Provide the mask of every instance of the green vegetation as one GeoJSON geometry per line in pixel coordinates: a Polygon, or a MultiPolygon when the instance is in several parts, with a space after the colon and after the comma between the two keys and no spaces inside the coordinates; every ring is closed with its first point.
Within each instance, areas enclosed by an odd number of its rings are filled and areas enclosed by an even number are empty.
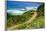
{"type": "Polygon", "coordinates": [[[39,6],[37,10],[38,16],[39,16],[43,15],[44,17],[44,2],[43,4],[39,6]]]}
{"type": "Polygon", "coordinates": [[[41,17],[36,18],[36,20],[35,20],[31,23],[33,28],[43,28],[44,26],[44,16],[39,16],[41,17]]]}
{"type": "Polygon", "coordinates": [[[6,15],[8,15],[7,20],[8,18],[7,25],[8,27],[13,25],[10,24],[16,24],[14,25],[19,24],[20,24],[26,21],[31,17],[32,17],[33,12],[29,11],[26,12],[22,15],[13,15],[15,16],[8,14],[6,15]]]}
{"type": "Polygon", "coordinates": [[[15,28],[14,26],[14,29],[26,29],[39,28],[44,28],[45,23],[44,25],[44,18],[45,20],[44,15],[44,4],[41,4],[36,11],[34,10],[30,10],[24,13],[22,14],[24,15],[11,15],[7,13],[7,27],[11,27],[15,25],[19,25],[15,28]],[[24,25],[24,22],[28,21],[30,17],[31,18],[33,14],[34,16],[34,12],[37,12],[37,15],[35,19],[30,23],[25,23],[24,25]],[[20,25],[17,24],[22,24],[20,25]]]}
{"type": "Polygon", "coordinates": [[[44,16],[41,16],[35,19],[35,20],[30,23],[24,24],[24,23],[17,26],[16,28],[14,26],[14,29],[25,29],[37,28],[43,28],[44,26],[44,16]]]}

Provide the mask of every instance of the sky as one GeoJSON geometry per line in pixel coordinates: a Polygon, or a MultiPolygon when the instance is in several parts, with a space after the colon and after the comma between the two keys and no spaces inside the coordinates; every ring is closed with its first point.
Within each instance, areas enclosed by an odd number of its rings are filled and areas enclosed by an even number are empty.
{"type": "Polygon", "coordinates": [[[19,12],[21,14],[25,12],[25,9],[28,9],[26,11],[34,9],[35,11],[41,4],[42,3],[34,2],[29,2],[17,1],[7,1],[7,11],[8,13],[17,14],[18,16],[19,12]]]}

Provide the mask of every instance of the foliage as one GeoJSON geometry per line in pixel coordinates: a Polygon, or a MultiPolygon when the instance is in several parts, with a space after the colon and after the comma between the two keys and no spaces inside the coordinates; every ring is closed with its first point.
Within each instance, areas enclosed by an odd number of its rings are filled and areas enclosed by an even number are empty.
{"type": "Polygon", "coordinates": [[[43,15],[44,15],[44,3],[40,5],[37,10],[38,16],[43,15]]]}
{"type": "Polygon", "coordinates": [[[38,7],[37,11],[33,10],[30,10],[26,12],[21,15],[11,15],[7,13],[7,27],[12,27],[10,26],[17,25],[18,25],[18,27],[14,28],[15,29],[20,29],[33,28],[43,28],[44,26],[44,4],[42,4],[38,7]],[[36,12],[37,12],[38,17],[36,17],[36,19],[32,21],[32,22],[28,24],[27,22],[27,24],[23,24],[25,22],[29,20],[29,18],[31,18],[35,11],[36,12]],[[19,25],[17,24],[21,24],[22,25],[19,25]]]}
{"type": "Polygon", "coordinates": [[[44,16],[41,16],[39,17],[31,23],[33,28],[43,28],[44,26],[44,16]]]}
{"type": "Polygon", "coordinates": [[[32,29],[37,28],[43,28],[45,24],[44,23],[44,16],[41,16],[35,19],[35,20],[30,23],[24,24],[24,23],[20,25],[19,25],[15,28],[13,29],[29,29],[34,28],[32,29]]]}
{"type": "Polygon", "coordinates": [[[19,24],[20,24],[28,20],[32,15],[34,11],[28,11],[24,13],[22,14],[24,15],[11,15],[7,13],[7,25],[9,26],[13,26],[10,24],[16,24],[14,25],[19,24]]]}

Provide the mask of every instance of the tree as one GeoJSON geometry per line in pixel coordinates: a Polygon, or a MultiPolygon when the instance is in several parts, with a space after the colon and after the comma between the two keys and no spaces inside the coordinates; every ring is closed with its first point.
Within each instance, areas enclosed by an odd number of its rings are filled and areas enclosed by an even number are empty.
{"type": "Polygon", "coordinates": [[[37,10],[38,16],[41,16],[42,15],[43,17],[44,13],[44,3],[40,5],[37,10]]]}

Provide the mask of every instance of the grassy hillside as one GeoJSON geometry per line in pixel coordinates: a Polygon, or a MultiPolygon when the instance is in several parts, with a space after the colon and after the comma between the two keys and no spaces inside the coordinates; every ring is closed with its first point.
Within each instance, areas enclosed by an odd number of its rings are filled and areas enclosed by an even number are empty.
{"type": "Polygon", "coordinates": [[[23,23],[29,20],[29,18],[31,18],[34,13],[35,12],[37,12],[33,10],[31,11],[32,10],[28,11],[24,13],[22,14],[24,15],[13,15],[7,14],[8,17],[6,18],[8,19],[7,22],[7,27],[11,27],[18,24],[20,24],[22,25],[18,25],[16,28],[14,27],[13,29],[26,29],[37,28],[43,28],[44,26],[44,16],[42,15],[38,16],[40,17],[35,17],[37,18],[30,23],[25,24],[23,23]]]}
{"type": "Polygon", "coordinates": [[[44,23],[44,16],[41,16],[37,18],[31,23],[33,28],[43,28],[45,24],[44,23]]]}
{"type": "Polygon", "coordinates": [[[40,17],[35,19],[35,20],[28,24],[22,24],[17,26],[16,28],[14,26],[14,29],[29,29],[39,28],[43,28],[44,26],[44,16],[40,16],[40,17]]]}
{"type": "Polygon", "coordinates": [[[13,15],[7,14],[7,26],[9,27],[13,25],[20,24],[26,21],[31,17],[32,17],[32,16],[34,12],[33,10],[31,11],[31,10],[24,13],[22,14],[24,15],[13,15]]]}
{"type": "MultiPolygon", "coordinates": [[[[30,10],[22,14],[22,15],[10,15],[10,14],[7,14],[7,27],[11,27],[15,25],[18,25],[17,27],[15,27],[13,29],[29,29],[29,28],[32,29],[32,28],[43,28],[45,24],[44,24],[44,5],[43,4],[38,7],[38,10],[35,11],[35,10],[30,10]],[[32,17],[34,15],[34,12],[37,12],[37,15],[36,18],[31,22],[28,20],[31,18],[33,19],[32,17]],[[24,24],[24,22],[29,21],[29,22],[28,22],[24,24]],[[20,23],[21,25],[19,25],[20,23]],[[30,23],[29,22],[30,22],[30,23]]],[[[35,16],[34,16],[35,17],[35,16]]]]}

